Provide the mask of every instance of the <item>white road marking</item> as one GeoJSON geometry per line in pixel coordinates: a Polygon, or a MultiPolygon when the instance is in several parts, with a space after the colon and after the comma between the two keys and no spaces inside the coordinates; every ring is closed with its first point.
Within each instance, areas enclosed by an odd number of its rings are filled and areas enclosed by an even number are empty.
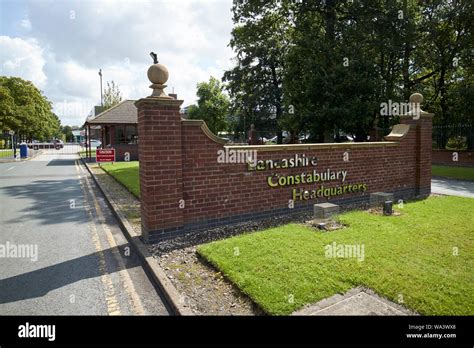
{"type": "Polygon", "coordinates": [[[11,167],[6,170],[9,171],[15,168],[16,167],[11,167]]]}

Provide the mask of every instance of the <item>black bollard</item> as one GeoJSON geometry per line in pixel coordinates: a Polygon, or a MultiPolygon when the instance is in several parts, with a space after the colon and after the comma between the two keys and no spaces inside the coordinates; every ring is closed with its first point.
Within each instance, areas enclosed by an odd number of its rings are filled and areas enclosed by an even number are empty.
{"type": "Polygon", "coordinates": [[[385,201],[383,205],[383,214],[388,216],[393,214],[393,202],[391,201],[385,201]]]}

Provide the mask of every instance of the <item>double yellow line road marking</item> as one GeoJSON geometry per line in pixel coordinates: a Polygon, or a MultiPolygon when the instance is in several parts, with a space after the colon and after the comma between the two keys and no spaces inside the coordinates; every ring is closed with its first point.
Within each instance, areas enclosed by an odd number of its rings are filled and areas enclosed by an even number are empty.
{"type": "Polygon", "coordinates": [[[116,290],[111,277],[107,270],[107,265],[104,252],[97,229],[97,222],[105,233],[105,237],[119,268],[119,278],[127,295],[128,301],[131,309],[134,314],[144,314],[144,308],[134,286],[121,255],[118,249],[117,244],[107,223],[90,182],[89,175],[78,161],[79,160],[75,160],[75,164],[79,180],[83,193],[84,205],[89,216],[90,220],[89,226],[92,236],[94,247],[99,256],[99,270],[101,274],[101,280],[104,286],[107,309],[109,315],[121,315],[122,313],[116,294],[116,290]],[[92,199],[93,210],[87,199],[89,195],[92,199]],[[93,211],[94,209],[96,218],[94,217],[93,211]]]}

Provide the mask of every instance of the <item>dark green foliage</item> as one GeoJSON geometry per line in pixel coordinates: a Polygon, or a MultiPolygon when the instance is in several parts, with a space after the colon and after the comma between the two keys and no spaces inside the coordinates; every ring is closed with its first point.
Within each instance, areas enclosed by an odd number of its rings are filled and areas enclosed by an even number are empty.
{"type": "Polygon", "coordinates": [[[60,119],[53,113],[51,102],[43,95],[41,91],[30,82],[17,77],[10,77],[0,76],[0,130],[4,131],[9,130],[14,130],[18,138],[44,140],[48,140],[59,135],[60,125],[60,119]]]}
{"type": "Polygon", "coordinates": [[[219,80],[211,76],[209,82],[203,82],[198,84],[197,88],[198,104],[189,106],[188,114],[190,119],[200,119],[204,120],[211,131],[216,134],[220,131],[223,131],[227,129],[227,122],[226,118],[229,112],[229,99],[227,95],[223,93],[223,87],[219,80]]]}
{"type": "MultiPolygon", "coordinates": [[[[333,141],[341,131],[355,136],[356,141],[365,141],[370,130],[377,124],[386,130],[392,124],[397,122],[396,118],[379,117],[382,102],[407,102],[411,93],[420,92],[425,96],[424,108],[436,114],[435,122],[444,124],[472,120],[473,114],[468,105],[474,94],[472,71],[472,44],[473,2],[468,0],[447,1],[385,0],[301,0],[263,1],[241,0],[233,2],[234,26],[230,46],[236,51],[235,67],[224,75],[230,93],[234,114],[245,120],[245,128],[254,122],[258,129],[273,127],[276,132],[283,129],[295,134],[310,132],[312,141],[333,141]]],[[[244,122],[235,122],[240,128],[244,122]]]]}

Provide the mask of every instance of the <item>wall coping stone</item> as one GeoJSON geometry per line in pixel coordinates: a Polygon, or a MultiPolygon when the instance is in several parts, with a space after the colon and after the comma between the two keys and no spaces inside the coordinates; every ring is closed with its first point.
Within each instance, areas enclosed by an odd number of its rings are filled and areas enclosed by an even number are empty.
{"type": "Polygon", "coordinates": [[[404,124],[398,124],[393,127],[393,128],[390,134],[384,137],[386,141],[399,141],[403,139],[408,133],[410,129],[410,125],[404,124]]]}
{"type": "Polygon", "coordinates": [[[137,108],[142,104],[158,104],[162,106],[173,106],[178,107],[185,101],[170,98],[160,97],[153,97],[149,96],[151,97],[142,98],[138,100],[134,103],[137,108]]]}
{"type": "Polygon", "coordinates": [[[247,150],[270,151],[283,151],[287,150],[292,151],[313,150],[328,149],[362,148],[366,148],[385,146],[399,146],[399,142],[391,141],[385,141],[383,142],[371,142],[349,143],[325,143],[303,144],[288,144],[266,145],[226,145],[225,148],[237,150],[247,150]]]}
{"type": "Polygon", "coordinates": [[[228,141],[219,137],[212,132],[208,127],[205,121],[197,119],[197,120],[192,119],[194,120],[181,119],[183,127],[184,126],[197,126],[201,128],[205,135],[215,142],[220,144],[224,144],[228,142],[228,141]]]}

